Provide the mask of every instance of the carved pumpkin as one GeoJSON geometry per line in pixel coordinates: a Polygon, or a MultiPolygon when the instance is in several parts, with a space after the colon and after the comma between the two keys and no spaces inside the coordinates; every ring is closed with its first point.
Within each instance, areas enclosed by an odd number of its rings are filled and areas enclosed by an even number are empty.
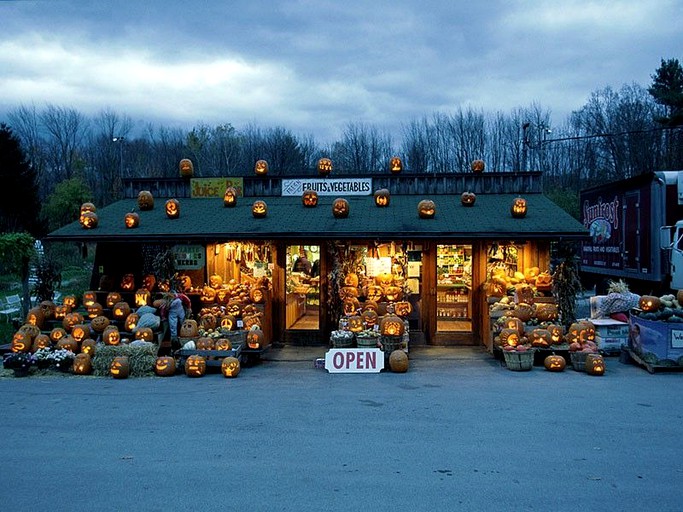
{"type": "Polygon", "coordinates": [[[332,172],[333,168],[331,159],[327,158],[322,158],[318,160],[317,166],[318,172],[321,176],[327,176],[332,172]]]}
{"type": "Polygon", "coordinates": [[[210,337],[201,337],[197,339],[195,345],[197,350],[214,350],[215,344],[214,339],[210,337]]]}
{"type": "Polygon", "coordinates": [[[500,342],[502,346],[506,346],[515,347],[521,343],[522,334],[516,329],[509,328],[505,328],[501,330],[499,336],[500,342]]]}
{"type": "Polygon", "coordinates": [[[85,353],[91,356],[92,357],[94,357],[96,349],[96,341],[90,338],[86,338],[81,344],[81,353],[85,353]]]}
{"type": "Polygon", "coordinates": [[[472,160],[471,167],[472,172],[477,173],[482,173],[485,169],[485,163],[482,159],[477,159],[473,161],[472,160]]]}
{"type": "Polygon", "coordinates": [[[105,302],[107,308],[112,309],[115,305],[117,303],[121,301],[122,301],[122,297],[120,293],[118,292],[110,292],[109,294],[108,292],[105,302]]]}
{"type": "Polygon", "coordinates": [[[524,322],[528,322],[532,317],[534,313],[533,307],[526,303],[520,303],[515,306],[515,308],[509,313],[513,316],[515,316],[524,322]]]}
{"type": "Polygon", "coordinates": [[[176,363],[174,358],[170,356],[161,356],[156,359],[154,367],[155,374],[158,376],[171,376],[175,375],[176,369],[176,363]]]}
{"type": "Polygon", "coordinates": [[[252,213],[255,218],[262,218],[266,217],[267,213],[267,205],[265,201],[261,200],[256,200],[252,206],[252,213]]]}
{"type": "Polygon", "coordinates": [[[35,325],[41,330],[44,324],[45,317],[43,309],[39,307],[35,307],[30,309],[27,314],[26,320],[26,324],[35,325]]]}
{"type": "Polygon", "coordinates": [[[403,166],[401,158],[397,157],[392,157],[390,160],[390,171],[395,174],[399,173],[403,170],[403,166]]]}
{"type": "Polygon", "coordinates": [[[317,192],[313,190],[308,189],[303,192],[302,197],[302,203],[304,207],[311,208],[316,207],[318,203],[318,196],[317,192]]]}
{"type": "Polygon", "coordinates": [[[241,366],[239,361],[237,358],[230,356],[224,358],[221,364],[221,372],[224,377],[229,378],[233,378],[238,376],[240,372],[241,366]]]}
{"type": "Polygon", "coordinates": [[[205,330],[212,330],[216,328],[218,323],[218,319],[214,314],[210,313],[206,313],[201,316],[198,323],[199,327],[205,330]]]}
{"type": "Polygon", "coordinates": [[[348,317],[348,330],[355,333],[361,333],[365,328],[363,321],[363,317],[359,315],[353,315],[348,317]]]}
{"type": "Polygon", "coordinates": [[[135,276],[131,273],[123,274],[120,285],[120,288],[125,291],[133,291],[135,288],[135,276]]]}
{"type": "Polygon", "coordinates": [[[419,218],[425,219],[429,219],[434,218],[436,206],[433,200],[424,199],[419,202],[417,207],[418,213],[419,218]]]}
{"type": "Polygon", "coordinates": [[[566,367],[566,360],[560,355],[553,354],[548,356],[544,360],[544,366],[546,370],[553,372],[562,372],[566,367]]]}
{"type": "Polygon", "coordinates": [[[520,336],[524,335],[525,328],[524,323],[521,319],[513,316],[506,316],[502,322],[504,328],[514,329],[517,330],[520,336]]]}
{"type": "Polygon", "coordinates": [[[237,322],[234,316],[229,314],[221,316],[220,321],[220,327],[226,330],[230,331],[235,329],[236,327],[237,322]]]}
{"type": "MultiPolygon", "coordinates": [[[[367,329],[372,329],[376,325],[377,325],[379,321],[379,317],[376,311],[371,309],[367,309],[361,313],[361,325],[365,325],[367,329]]],[[[353,316],[349,318],[349,330],[353,331],[351,324],[351,319],[356,318],[353,316]]]]}
{"type": "Polygon", "coordinates": [[[389,206],[390,202],[390,193],[388,189],[379,189],[374,192],[374,202],[377,207],[385,207],[389,206]]]}
{"type": "Polygon", "coordinates": [[[62,322],[63,328],[68,332],[70,332],[74,325],[81,324],[84,322],[84,316],[77,312],[71,312],[66,314],[62,322]]]}
{"type": "Polygon", "coordinates": [[[598,354],[589,354],[586,356],[585,367],[585,372],[590,375],[594,375],[599,376],[604,375],[606,367],[605,366],[605,362],[603,356],[598,354]]]}
{"type": "Polygon", "coordinates": [[[559,312],[557,304],[544,303],[540,303],[536,305],[535,316],[539,321],[544,322],[553,321],[557,320],[559,316],[559,312]]]}
{"type": "Polygon", "coordinates": [[[116,356],[113,360],[110,366],[110,374],[113,378],[118,379],[125,379],[129,377],[130,369],[129,360],[127,356],[116,356]]]}
{"type": "Polygon", "coordinates": [[[365,294],[367,299],[371,301],[378,302],[382,300],[383,294],[383,290],[381,286],[377,285],[368,286],[365,294]]]}
{"type": "Polygon", "coordinates": [[[396,315],[389,314],[383,317],[380,323],[380,333],[385,336],[403,336],[405,328],[404,322],[401,318],[396,315]]]}
{"type": "Polygon", "coordinates": [[[402,297],[402,290],[399,286],[395,286],[391,285],[393,286],[388,286],[384,287],[383,291],[385,298],[386,296],[387,301],[392,302],[400,300],[402,297]]]}
{"type": "Polygon", "coordinates": [[[97,295],[95,291],[85,291],[82,296],[82,300],[83,306],[87,307],[97,302],[97,295]]]}
{"type": "Polygon", "coordinates": [[[189,291],[192,287],[192,282],[191,277],[185,274],[178,276],[178,287],[183,291],[189,291]]]}
{"type": "Polygon", "coordinates": [[[68,314],[71,310],[72,309],[68,306],[63,304],[61,305],[57,305],[55,308],[55,319],[57,320],[61,319],[63,320],[67,313],[68,314]]]}
{"type": "Polygon", "coordinates": [[[560,325],[552,324],[548,325],[547,329],[551,336],[551,344],[554,345],[562,344],[564,340],[564,328],[560,325]]]}
{"type": "Polygon", "coordinates": [[[31,340],[35,339],[37,336],[41,334],[41,330],[38,326],[28,323],[21,326],[17,331],[22,332],[29,336],[31,340]]]}
{"type": "Polygon", "coordinates": [[[31,336],[25,332],[17,331],[13,336],[10,346],[11,351],[15,353],[26,353],[31,350],[32,342],[31,336]]]}
{"type": "Polygon", "coordinates": [[[62,349],[67,350],[73,353],[78,353],[78,343],[72,336],[68,335],[58,341],[56,345],[56,349],[62,349]]]}
{"type": "Polygon", "coordinates": [[[265,292],[263,288],[255,287],[250,290],[249,296],[251,301],[255,304],[260,304],[265,302],[265,292]]]}
{"type": "Polygon", "coordinates": [[[43,311],[44,319],[48,320],[54,318],[56,305],[53,301],[47,300],[40,303],[38,307],[43,311]]]}
{"type": "Polygon", "coordinates": [[[179,173],[180,177],[185,178],[192,178],[194,174],[194,168],[193,163],[189,158],[184,158],[179,161],[179,173]]]}
{"type": "Polygon", "coordinates": [[[181,324],[179,332],[179,336],[185,338],[193,338],[198,336],[198,326],[196,320],[192,319],[185,319],[181,324]]]}
{"type": "Polygon", "coordinates": [[[214,346],[214,350],[223,351],[228,351],[232,349],[232,342],[227,338],[219,338],[215,340],[214,346]]]}
{"type": "Polygon", "coordinates": [[[332,210],[333,216],[336,218],[347,218],[349,214],[350,210],[350,206],[347,200],[343,198],[338,198],[333,201],[332,210]]]}
{"type": "Polygon", "coordinates": [[[112,317],[117,320],[124,320],[131,312],[131,308],[129,304],[124,301],[116,303],[112,309],[112,317]]]}
{"type": "Polygon", "coordinates": [[[359,279],[357,274],[353,273],[349,273],[345,275],[344,280],[344,285],[346,286],[353,287],[357,287],[359,284],[359,279]]]}
{"type": "Polygon", "coordinates": [[[476,199],[476,194],[472,192],[466,191],[461,194],[461,203],[463,206],[468,207],[474,206],[476,199]]]}
{"type": "Polygon", "coordinates": [[[98,316],[103,315],[103,309],[102,305],[97,302],[93,303],[93,304],[86,307],[87,314],[88,318],[93,319],[98,316]]]}
{"type": "Polygon", "coordinates": [[[102,333],[102,340],[105,345],[119,345],[121,341],[120,333],[118,327],[113,325],[109,325],[102,333]]]}
{"type": "Polygon", "coordinates": [[[31,348],[31,352],[35,352],[40,349],[49,348],[53,345],[49,336],[41,333],[34,338],[31,348]]]}
{"type": "Polygon", "coordinates": [[[57,342],[62,338],[67,335],[67,333],[65,329],[60,327],[56,327],[51,330],[51,331],[49,335],[50,338],[53,343],[57,342]]]}
{"type": "Polygon", "coordinates": [[[190,355],[185,362],[185,374],[189,377],[201,377],[205,375],[206,371],[206,360],[203,356],[199,355],[190,355]]]}
{"type": "Polygon", "coordinates": [[[93,229],[97,227],[99,221],[97,213],[93,212],[85,212],[80,214],[79,219],[80,223],[84,229],[93,229]]]}
{"type": "Polygon", "coordinates": [[[264,332],[260,329],[251,329],[247,331],[246,340],[247,346],[251,349],[258,349],[262,348],[265,344],[265,336],[264,332]]]}
{"type": "Polygon", "coordinates": [[[71,335],[77,343],[80,343],[90,335],[90,330],[88,326],[83,324],[74,325],[71,331],[71,335]]]}
{"type": "Polygon", "coordinates": [[[269,170],[267,161],[260,159],[262,160],[257,160],[254,167],[254,171],[256,175],[260,176],[264,176],[268,174],[268,170],[269,170]]]}
{"type": "Polygon", "coordinates": [[[549,292],[552,290],[553,282],[553,278],[548,271],[540,273],[537,277],[536,276],[535,285],[538,291],[549,292]]]}
{"type": "Polygon", "coordinates": [[[154,342],[154,333],[152,329],[148,327],[137,327],[135,331],[134,336],[135,340],[150,342],[154,342]]]}
{"type": "Polygon", "coordinates": [[[401,301],[394,304],[394,313],[398,316],[405,318],[411,314],[413,309],[411,303],[406,301],[401,301]]]}
{"type": "Polygon", "coordinates": [[[63,300],[63,305],[67,307],[72,309],[77,307],[77,297],[74,295],[66,295],[63,300]]]}
{"type": "Polygon", "coordinates": [[[408,371],[409,365],[409,360],[407,354],[402,350],[395,350],[390,353],[389,359],[389,366],[392,372],[399,373],[404,373],[408,371]]]}
{"type": "Polygon", "coordinates": [[[72,372],[77,375],[89,375],[92,371],[92,365],[91,356],[87,353],[82,352],[75,355],[72,367],[72,372]]]}
{"type": "Polygon", "coordinates": [[[238,195],[237,190],[233,187],[227,187],[224,194],[224,198],[223,202],[225,207],[235,207],[237,204],[237,199],[238,195]]]}
{"type": "Polygon", "coordinates": [[[124,215],[124,224],[126,228],[131,229],[139,227],[140,219],[140,215],[136,212],[129,212],[124,215]]]}
{"type": "Polygon", "coordinates": [[[513,200],[511,207],[511,213],[512,217],[517,218],[522,218],[526,216],[527,210],[527,202],[525,198],[518,197],[513,200]]]}
{"type": "Polygon", "coordinates": [[[649,312],[655,312],[659,310],[661,306],[661,299],[658,297],[650,295],[642,295],[639,300],[639,308],[644,311],[649,312]]]}
{"type": "Polygon", "coordinates": [[[143,190],[139,192],[137,200],[138,208],[142,211],[146,211],[154,209],[154,198],[151,192],[147,190],[143,190]]]}
{"type": "Polygon", "coordinates": [[[350,297],[343,301],[342,306],[343,311],[344,315],[349,316],[355,315],[360,308],[360,303],[357,298],[350,297]]]}
{"type": "Polygon", "coordinates": [[[372,310],[376,312],[378,312],[379,307],[377,303],[373,300],[367,300],[363,305],[362,309],[363,311],[372,310]]]}
{"type": "Polygon", "coordinates": [[[170,219],[175,219],[179,218],[180,214],[180,203],[176,198],[172,198],[167,200],[165,204],[165,208],[166,216],[170,219]]]}
{"type": "Polygon", "coordinates": [[[551,334],[547,329],[537,328],[532,330],[531,335],[531,344],[535,347],[546,348],[550,346],[552,342],[551,334]]]}
{"type": "Polygon", "coordinates": [[[150,304],[151,300],[151,292],[145,288],[141,288],[136,291],[134,295],[134,299],[136,307],[140,307],[145,306],[150,304]]]}

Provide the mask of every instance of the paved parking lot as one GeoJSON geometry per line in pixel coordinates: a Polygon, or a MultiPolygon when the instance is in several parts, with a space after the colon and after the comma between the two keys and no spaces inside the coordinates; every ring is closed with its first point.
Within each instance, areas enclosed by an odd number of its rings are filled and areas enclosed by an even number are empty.
{"type": "Polygon", "coordinates": [[[570,370],[554,375],[538,367],[529,372],[510,372],[489,355],[475,349],[416,349],[411,356],[411,369],[407,374],[333,375],[313,367],[313,360],[325,353],[323,348],[273,349],[260,365],[244,369],[237,379],[225,379],[217,373],[195,380],[184,376],[115,380],[91,377],[39,377],[0,379],[3,501],[3,510],[34,510],[468,510],[681,510],[677,489],[683,480],[679,443],[683,436],[683,373],[651,374],[610,357],[605,377],[593,377],[570,370]]]}

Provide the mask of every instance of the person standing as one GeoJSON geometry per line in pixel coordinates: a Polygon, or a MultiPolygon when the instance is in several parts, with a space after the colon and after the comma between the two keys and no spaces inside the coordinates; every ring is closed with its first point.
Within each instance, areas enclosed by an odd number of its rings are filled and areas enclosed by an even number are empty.
{"type": "Polygon", "coordinates": [[[179,326],[185,321],[187,311],[191,312],[191,300],[183,293],[172,293],[169,298],[168,309],[168,319],[172,350],[176,350],[180,348],[180,343],[178,337],[179,326]]]}

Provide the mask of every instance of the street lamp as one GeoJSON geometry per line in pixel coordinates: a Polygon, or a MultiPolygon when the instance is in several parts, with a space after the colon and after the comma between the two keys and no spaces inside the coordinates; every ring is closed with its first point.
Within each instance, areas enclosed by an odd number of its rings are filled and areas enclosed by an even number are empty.
{"type": "Polygon", "coordinates": [[[120,178],[123,178],[123,146],[125,139],[125,137],[113,137],[111,142],[117,143],[119,146],[119,170],[120,178]]]}

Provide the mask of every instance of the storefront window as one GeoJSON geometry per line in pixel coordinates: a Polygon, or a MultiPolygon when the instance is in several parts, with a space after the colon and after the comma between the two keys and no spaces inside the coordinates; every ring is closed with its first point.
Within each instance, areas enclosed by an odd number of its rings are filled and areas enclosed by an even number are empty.
{"type": "Polygon", "coordinates": [[[291,245],[287,247],[286,258],[286,329],[319,330],[320,298],[320,246],[298,245],[291,245]]]}
{"type": "Polygon", "coordinates": [[[472,332],[472,245],[437,245],[437,332],[472,332]]]}
{"type": "MultiPolygon", "coordinates": [[[[340,327],[344,328],[348,317],[361,313],[370,308],[375,310],[381,316],[389,312],[395,312],[408,321],[411,329],[419,327],[421,282],[422,276],[421,247],[410,243],[394,241],[359,244],[352,244],[345,246],[340,256],[340,270],[342,282],[340,291],[343,308],[340,327]]],[[[364,327],[373,329],[374,325],[364,327]]]]}
{"type": "Polygon", "coordinates": [[[207,277],[219,276],[224,284],[230,283],[237,284],[246,282],[251,284],[259,280],[263,281],[271,279],[272,275],[271,249],[269,243],[239,242],[230,242],[211,244],[207,245],[207,277]]]}

